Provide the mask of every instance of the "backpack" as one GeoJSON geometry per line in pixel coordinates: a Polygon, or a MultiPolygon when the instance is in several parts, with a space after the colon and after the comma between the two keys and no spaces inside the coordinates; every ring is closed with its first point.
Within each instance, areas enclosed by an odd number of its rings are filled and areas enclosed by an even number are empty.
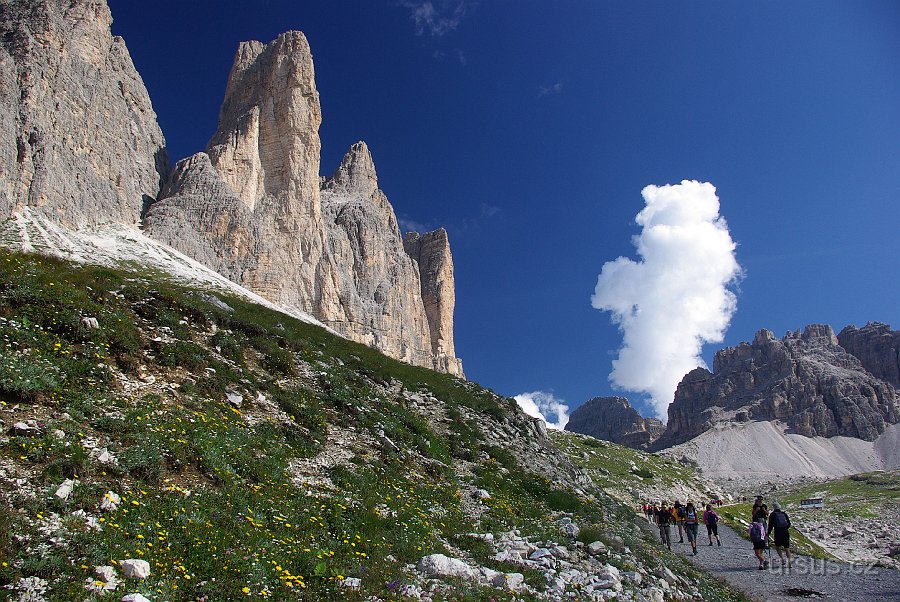
{"type": "Polygon", "coordinates": [[[765,528],[762,523],[758,522],[752,522],[749,528],[749,537],[752,542],[756,543],[760,542],[765,541],[766,537],[766,532],[765,528]]]}
{"type": "Polygon", "coordinates": [[[773,528],[781,529],[785,529],[790,527],[790,521],[786,513],[782,511],[774,511],[770,516],[770,520],[772,523],[773,528]]]}

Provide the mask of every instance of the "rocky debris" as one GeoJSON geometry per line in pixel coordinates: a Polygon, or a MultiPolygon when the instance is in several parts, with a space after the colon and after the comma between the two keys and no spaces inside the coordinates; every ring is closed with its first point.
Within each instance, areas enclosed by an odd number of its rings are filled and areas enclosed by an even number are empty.
{"type": "Polygon", "coordinates": [[[31,419],[26,421],[20,421],[13,424],[12,431],[12,435],[23,436],[33,436],[41,434],[41,429],[35,420],[31,419]]]}
{"type": "Polygon", "coordinates": [[[68,499],[72,492],[74,487],[75,481],[71,479],[65,479],[60,485],[55,492],[54,495],[58,500],[64,501],[68,499]]]}
{"type": "Polygon", "coordinates": [[[95,330],[99,329],[99,323],[96,317],[82,317],[80,323],[83,328],[91,330],[95,330]]]}
{"type": "Polygon", "coordinates": [[[900,390],[900,331],[891,329],[889,325],[877,322],[870,322],[861,329],[851,325],[844,328],[838,335],[838,340],[841,346],[848,352],[858,358],[864,369],[877,378],[890,384],[900,390]]]}
{"type": "Polygon", "coordinates": [[[649,600],[662,599],[663,592],[672,599],[689,599],[697,593],[688,579],[679,576],[663,565],[650,565],[635,556],[624,546],[621,552],[612,552],[600,541],[587,545],[577,540],[564,547],[552,541],[531,542],[516,532],[494,534],[488,541],[496,551],[495,560],[515,564],[526,570],[542,573],[545,586],[539,587],[526,583],[522,572],[500,572],[441,554],[424,556],[414,568],[418,581],[407,589],[412,598],[431,601],[430,592],[435,591],[434,580],[446,578],[462,579],[508,591],[520,592],[538,600],[578,599],[599,601],[612,599],[649,600]],[[613,563],[625,563],[632,567],[630,571],[622,571],[613,563]]]}
{"type": "Polygon", "coordinates": [[[655,418],[645,418],[623,397],[595,397],[582,404],[571,414],[564,430],[584,434],[599,439],[623,445],[635,449],[646,449],[660,436],[664,429],[663,423],[655,418]]]}
{"type": "Polygon", "coordinates": [[[355,590],[361,588],[362,582],[360,578],[350,577],[340,580],[339,585],[341,588],[355,590]]]}
{"type": "Polygon", "coordinates": [[[115,569],[111,566],[106,565],[95,567],[94,572],[95,577],[86,579],[85,583],[85,587],[88,591],[99,595],[108,592],[114,591],[118,586],[118,580],[115,569]]]}
{"type": "Polygon", "coordinates": [[[243,400],[243,396],[239,393],[234,391],[226,391],[226,400],[232,407],[236,408],[240,408],[242,404],[243,400]]]}
{"type": "Polygon", "coordinates": [[[124,575],[127,578],[140,580],[145,579],[150,575],[150,566],[147,561],[140,559],[128,559],[120,561],[120,565],[124,575]]]}
{"type": "Polygon", "coordinates": [[[90,531],[99,531],[103,529],[97,517],[88,514],[82,509],[78,509],[71,514],[84,520],[85,527],[90,531]]]}
{"type": "Polygon", "coordinates": [[[362,141],[352,146],[331,178],[319,179],[321,110],[307,37],[296,31],[283,34],[267,46],[257,41],[241,43],[232,67],[216,131],[205,151],[179,162],[156,203],[149,208],[145,222],[149,234],[271,301],[308,312],[343,336],[375,347],[391,356],[413,364],[462,375],[461,361],[454,357],[452,317],[455,303],[452,265],[445,231],[427,234],[416,258],[405,250],[394,211],[378,184],[372,156],[362,141]]]}
{"type": "Polygon", "coordinates": [[[89,0],[37,0],[30,2],[0,2],[0,170],[0,217],[5,218],[27,206],[72,229],[110,222],[132,225],[139,221],[143,206],[157,195],[168,168],[164,140],[145,87],[132,62],[124,41],[110,32],[112,17],[105,1],[89,0]]]}
{"type": "Polygon", "coordinates": [[[897,503],[892,503],[885,506],[870,509],[868,517],[838,515],[832,510],[809,510],[790,512],[792,525],[825,548],[828,552],[845,561],[858,564],[869,563],[900,569],[900,536],[896,531],[896,524],[892,517],[897,514],[897,503]]]}
{"type": "Polygon", "coordinates": [[[104,466],[115,467],[118,463],[117,458],[105,447],[101,448],[95,448],[91,450],[91,457],[104,466]]]}
{"type": "Polygon", "coordinates": [[[476,577],[477,571],[461,560],[448,557],[443,554],[434,554],[423,557],[417,564],[416,569],[426,577],[456,577],[466,579],[472,579],[476,577]]]}
{"type": "Polygon", "coordinates": [[[873,442],[890,424],[900,423],[900,396],[891,384],[876,378],[865,370],[859,360],[841,347],[829,325],[810,325],[801,331],[791,332],[779,341],[768,329],[759,331],[752,342],[718,351],[715,356],[713,372],[699,367],[686,375],[677,388],[674,401],[669,407],[669,419],[666,430],[652,447],[660,449],[690,440],[721,422],[734,421],[784,421],[794,433],[810,437],[843,435],[873,442]]]}

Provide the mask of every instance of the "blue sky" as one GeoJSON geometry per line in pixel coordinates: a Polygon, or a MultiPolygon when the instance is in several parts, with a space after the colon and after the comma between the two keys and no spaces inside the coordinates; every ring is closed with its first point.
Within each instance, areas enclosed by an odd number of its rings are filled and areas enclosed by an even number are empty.
{"type": "MultiPolygon", "coordinates": [[[[352,142],[365,139],[373,154],[381,185],[404,224],[449,229],[457,280],[456,345],[468,377],[507,396],[530,391],[548,391],[574,408],[592,396],[618,394],[607,381],[622,338],[608,313],[591,308],[591,297],[603,264],[620,256],[638,259],[631,238],[641,232],[634,218],[643,207],[642,188],[697,179],[715,184],[744,275],[736,287],[737,307],[723,345],[737,345],[765,326],[779,335],[818,321],[836,328],[878,320],[900,328],[900,208],[900,4],[891,1],[685,2],[486,0],[321,1],[265,0],[250,2],[159,0],[150,4],[110,0],[114,33],[123,36],[148,88],[174,161],[203,149],[214,130],[229,68],[239,40],[270,41],[286,29],[304,30],[312,46],[322,107],[322,174],[331,174],[352,142]]],[[[642,411],[650,411],[640,395],[624,392],[642,411]]],[[[719,345],[707,345],[702,352],[708,363],[719,345]]]]}

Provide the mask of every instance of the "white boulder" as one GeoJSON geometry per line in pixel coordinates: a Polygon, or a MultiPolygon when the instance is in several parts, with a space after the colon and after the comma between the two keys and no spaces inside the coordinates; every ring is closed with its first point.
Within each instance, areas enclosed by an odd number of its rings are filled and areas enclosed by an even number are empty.
{"type": "Polygon", "coordinates": [[[140,559],[129,559],[121,561],[120,565],[125,577],[133,579],[146,579],[150,574],[150,566],[147,561],[140,559]]]}
{"type": "Polygon", "coordinates": [[[433,554],[424,557],[419,561],[416,567],[418,571],[427,577],[457,577],[471,579],[476,577],[476,573],[474,569],[461,560],[448,557],[442,554],[433,554]]]}

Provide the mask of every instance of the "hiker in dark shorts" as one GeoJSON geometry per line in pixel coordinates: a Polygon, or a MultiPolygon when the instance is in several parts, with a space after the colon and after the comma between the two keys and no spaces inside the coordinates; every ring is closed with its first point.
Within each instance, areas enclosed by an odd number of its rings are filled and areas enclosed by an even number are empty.
{"type": "Polygon", "coordinates": [[[774,545],[780,561],[781,566],[784,566],[784,559],[783,552],[786,556],[788,569],[791,567],[791,558],[789,534],[790,520],[787,514],[781,508],[780,503],[776,502],[773,505],[773,511],[768,518],[768,531],[773,540],[774,545]]]}
{"type": "Polygon", "coordinates": [[[656,515],[657,522],[659,529],[661,541],[671,550],[671,526],[672,516],[671,512],[664,502],[662,502],[656,515]]]}
{"type": "Polygon", "coordinates": [[[767,569],[768,563],[764,557],[763,552],[766,548],[767,535],[766,530],[766,525],[763,517],[761,513],[757,513],[756,517],[750,525],[748,533],[750,541],[753,545],[754,553],[759,562],[759,570],[767,569]]]}
{"type": "Polygon", "coordinates": [[[697,536],[699,520],[699,516],[693,503],[688,501],[684,511],[684,527],[685,533],[692,548],[692,553],[697,556],[697,536]]]}
{"type": "Polygon", "coordinates": [[[709,546],[713,546],[712,539],[714,535],[720,548],[721,546],[721,541],[718,534],[718,530],[717,526],[719,521],[719,516],[712,508],[711,504],[706,504],[706,510],[703,515],[703,520],[706,525],[709,541],[709,546]]]}

